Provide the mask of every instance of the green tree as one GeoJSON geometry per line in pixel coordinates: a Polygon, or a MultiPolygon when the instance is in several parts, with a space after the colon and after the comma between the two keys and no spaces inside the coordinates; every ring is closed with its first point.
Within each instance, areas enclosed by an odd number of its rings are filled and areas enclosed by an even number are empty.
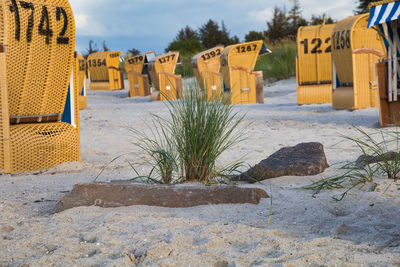
{"type": "Polygon", "coordinates": [[[271,21],[267,23],[268,28],[265,34],[268,40],[272,43],[278,42],[281,41],[289,36],[290,31],[289,27],[290,27],[286,14],[285,10],[282,9],[278,7],[275,7],[274,10],[273,17],[271,21]]]}
{"type": "Polygon", "coordinates": [[[239,39],[236,35],[231,38],[230,35],[230,33],[225,24],[223,20],[221,24],[220,37],[220,44],[226,45],[230,45],[234,44],[239,43],[239,39]]]}
{"type": "Polygon", "coordinates": [[[86,59],[90,54],[94,53],[99,52],[99,49],[97,48],[97,44],[92,40],[89,41],[89,46],[83,54],[83,55],[86,59]]]}
{"type": "Polygon", "coordinates": [[[111,50],[107,47],[105,39],[102,44],[103,48],[103,51],[107,52],[105,51],[109,51],[111,50]]]}
{"type": "Polygon", "coordinates": [[[370,12],[369,11],[368,6],[370,3],[380,1],[378,0],[358,0],[358,2],[359,2],[356,10],[355,11],[356,14],[361,14],[370,12]]]}
{"type": "Polygon", "coordinates": [[[193,38],[198,39],[199,39],[199,37],[197,31],[192,29],[189,25],[186,26],[180,30],[179,31],[175,39],[175,41],[183,41],[188,40],[193,38]]]}
{"type": "Polygon", "coordinates": [[[300,4],[298,0],[290,0],[294,3],[293,4],[292,8],[289,10],[287,18],[289,22],[288,33],[288,37],[294,40],[295,40],[297,36],[297,32],[299,27],[308,25],[307,21],[302,17],[300,4]]]}
{"type": "Polygon", "coordinates": [[[216,46],[221,44],[227,46],[225,45],[229,45],[234,44],[239,42],[239,38],[236,36],[230,37],[230,34],[224,22],[222,21],[221,25],[221,29],[220,27],[217,22],[216,22],[209,18],[208,22],[203,25],[199,28],[199,37],[204,47],[208,49],[216,46]]]}
{"type": "Polygon", "coordinates": [[[134,48],[130,49],[129,48],[127,52],[130,54],[131,57],[136,56],[140,54],[140,51],[134,48]]]}
{"type": "Polygon", "coordinates": [[[264,33],[262,32],[252,31],[248,31],[250,32],[245,35],[245,41],[248,42],[252,41],[263,40],[264,38],[264,33]]]}
{"type": "Polygon", "coordinates": [[[200,27],[199,31],[200,39],[205,48],[210,48],[215,47],[215,46],[220,44],[219,41],[219,33],[220,35],[219,27],[218,23],[210,19],[207,23],[200,27]]]}
{"type": "Polygon", "coordinates": [[[236,35],[234,35],[231,39],[231,44],[236,44],[240,43],[240,40],[238,36],[236,35]]]}
{"type": "Polygon", "coordinates": [[[188,55],[192,55],[203,50],[204,48],[199,39],[192,37],[192,38],[185,40],[180,41],[176,40],[171,42],[165,50],[165,52],[174,51],[179,51],[183,56],[188,55]]]}
{"type": "Polygon", "coordinates": [[[203,50],[203,47],[199,39],[198,33],[187,25],[184,28],[180,29],[175,38],[168,46],[165,50],[165,52],[174,51],[179,51],[183,56],[187,55],[188,56],[192,55],[203,50]]]}
{"type": "Polygon", "coordinates": [[[312,15],[311,19],[309,24],[312,25],[321,25],[325,19],[325,24],[332,24],[336,23],[336,21],[330,17],[326,17],[324,13],[323,15],[312,15]]]}

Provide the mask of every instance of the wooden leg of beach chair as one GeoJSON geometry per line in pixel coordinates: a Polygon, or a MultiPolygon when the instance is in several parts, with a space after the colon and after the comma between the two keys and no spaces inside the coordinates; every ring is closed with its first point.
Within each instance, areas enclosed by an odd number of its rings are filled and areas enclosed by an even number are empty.
{"type": "Polygon", "coordinates": [[[263,75],[262,71],[256,71],[255,73],[254,71],[256,78],[256,102],[259,104],[264,104],[264,84],[263,75]]]}

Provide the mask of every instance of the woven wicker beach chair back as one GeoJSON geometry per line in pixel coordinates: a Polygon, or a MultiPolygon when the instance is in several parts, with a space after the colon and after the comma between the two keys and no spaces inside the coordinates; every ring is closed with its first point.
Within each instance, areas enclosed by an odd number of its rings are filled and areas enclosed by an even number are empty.
{"type": "Polygon", "coordinates": [[[150,82],[148,72],[148,63],[150,59],[155,57],[154,51],[151,51],[141,55],[134,56],[125,61],[125,69],[128,77],[129,85],[129,91],[128,96],[131,97],[142,96],[146,96],[151,94],[150,89],[150,82]]]}
{"type": "Polygon", "coordinates": [[[117,90],[124,89],[123,79],[122,72],[119,68],[121,53],[120,51],[108,51],[104,52],[99,52],[88,55],[87,63],[91,81],[89,86],[91,90],[117,90]]]}
{"type": "Polygon", "coordinates": [[[67,0],[34,0],[36,1],[2,0],[0,41],[6,48],[6,74],[10,117],[19,116],[32,116],[48,114],[58,114],[63,113],[72,66],[75,43],[75,29],[73,13],[67,0]]]}
{"type": "Polygon", "coordinates": [[[221,57],[221,71],[223,78],[225,91],[230,94],[231,104],[253,104],[257,103],[257,85],[256,78],[257,74],[253,71],[260,53],[264,47],[263,41],[256,41],[232,45],[224,48],[221,57]]]}
{"type": "MultiPolygon", "coordinates": [[[[74,111],[74,125],[61,122],[62,115],[65,111],[68,93],[74,89],[71,74],[73,69],[75,40],[75,24],[72,10],[67,0],[37,0],[33,1],[7,0],[0,0],[0,86],[1,90],[0,101],[1,112],[0,117],[0,169],[7,173],[13,173],[46,168],[67,161],[79,160],[79,120],[78,113],[74,111]]],[[[71,96],[76,100],[72,91],[71,96]]]]}
{"type": "Polygon", "coordinates": [[[160,100],[173,100],[181,97],[182,93],[182,79],[181,75],[175,75],[175,70],[178,63],[180,61],[179,52],[169,52],[169,53],[157,56],[149,62],[149,74],[152,82],[152,86],[158,91],[160,92],[160,100]]]}
{"type": "Polygon", "coordinates": [[[196,55],[192,59],[192,65],[195,76],[198,83],[203,90],[207,90],[209,96],[212,96],[213,93],[220,94],[222,93],[222,76],[220,72],[220,59],[224,46],[218,46],[202,52],[196,55]]]}
{"type": "Polygon", "coordinates": [[[82,110],[87,108],[87,79],[86,75],[87,71],[86,61],[84,57],[80,54],[76,53],[75,55],[74,68],[77,72],[77,76],[74,76],[74,82],[77,84],[77,88],[79,95],[78,99],[79,103],[79,109],[82,110]]]}
{"type": "Polygon", "coordinates": [[[332,101],[332,63],[331,59],[332,43],[332,35],[334,24],[329,24],[327,25],[322,25],[306,26],[298,28],[297,41],[297,57],[296,62],[297,76],[297,104],[328,103],[332,101]]]}
{"type": "Polygon", "coordinates": [[[333,85],[332,104],[334,108],[343,109],[358,109],[378,106],[378,97],[376,77],[376,69],[375,65],[378,61],[387,57],[387,54],[383,39],[379,32],[373,29],[367,29],[369,14],[360,15],[349,17],[338,22],[333,29],[332,40],[333,85]]]}

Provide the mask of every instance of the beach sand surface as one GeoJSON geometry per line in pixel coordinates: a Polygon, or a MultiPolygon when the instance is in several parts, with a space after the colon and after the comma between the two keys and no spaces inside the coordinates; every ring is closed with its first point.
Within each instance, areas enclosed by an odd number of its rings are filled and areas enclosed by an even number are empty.
{"type": "Polygon", "coordinates": [[[296,84],[294,78],[265,86],[265,104],[236,106],[235,110],[246,113],[245,123],[252,123],[244,129],[248,138],[222,156],[221,163],[227,163],[233,160],[244,160],[252,166],[283,147],[295,145],[302,142],[322,142],[330,167],[321,175],[310,177],[284,177],[267,180],[252,186],[264,189],[273,199],[263,199],[259,205],[211,205],[188,208],[168,208],[137,206],[105,209],[97,207],[79,207],[56,214],[51,214],[53,207],[74,184],[93,181],[105,165],[109,164],[98,180],[103,181],[129,179],[136,176],[127,161],[133,162],[140,173],[146,173],[150,167],[143,164],[148,160],[133,143],[134,139],[126,127],[146,131],[146,123],[151,118],[150,113],[167,117],[167,109],[162,102],[150,102],[149,98],[127,98],[127,90],[108,92],[88,91],[88,109],[80,112],[82,162],[66,163],[46,170],[16,175],[0,175],[0,266],[241,266],[400,266],[400,181],[395,181],[376,176],[377,190],[368,193],[368,186],[350,191],[344,200],[336,202],[332,197],[344,192],[340,190],[322,192],[316,195],[298,188],[323,177],[340,174],[342,170],[338,169],[342,161],[355,161],[360,153],[355,145],[343,139],[342,135],[357,137],[358,133],[351,125],[359,126],[371,133],[377,130],[379,123],[379,110],[373,108],[354,111],[332,109],[330,104],[297,106],[296,101],[296,84]],[[111,159],[125,155],[110,164],[111,159]]]}

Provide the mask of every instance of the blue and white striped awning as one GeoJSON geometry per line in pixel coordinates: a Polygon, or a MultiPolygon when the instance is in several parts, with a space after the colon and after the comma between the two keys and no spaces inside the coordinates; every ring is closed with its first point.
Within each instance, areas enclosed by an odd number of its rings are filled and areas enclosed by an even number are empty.
{"type": "Polygon", "coordinates": [[[393,2],[375,6],[372,7],[370,11],[370,16],[369,20],[368,27],[369,28],[373,26],[389,22],[393,20],[396,20],[400,18],[400,1],[395,1],[397,2],[393,2]]]}

